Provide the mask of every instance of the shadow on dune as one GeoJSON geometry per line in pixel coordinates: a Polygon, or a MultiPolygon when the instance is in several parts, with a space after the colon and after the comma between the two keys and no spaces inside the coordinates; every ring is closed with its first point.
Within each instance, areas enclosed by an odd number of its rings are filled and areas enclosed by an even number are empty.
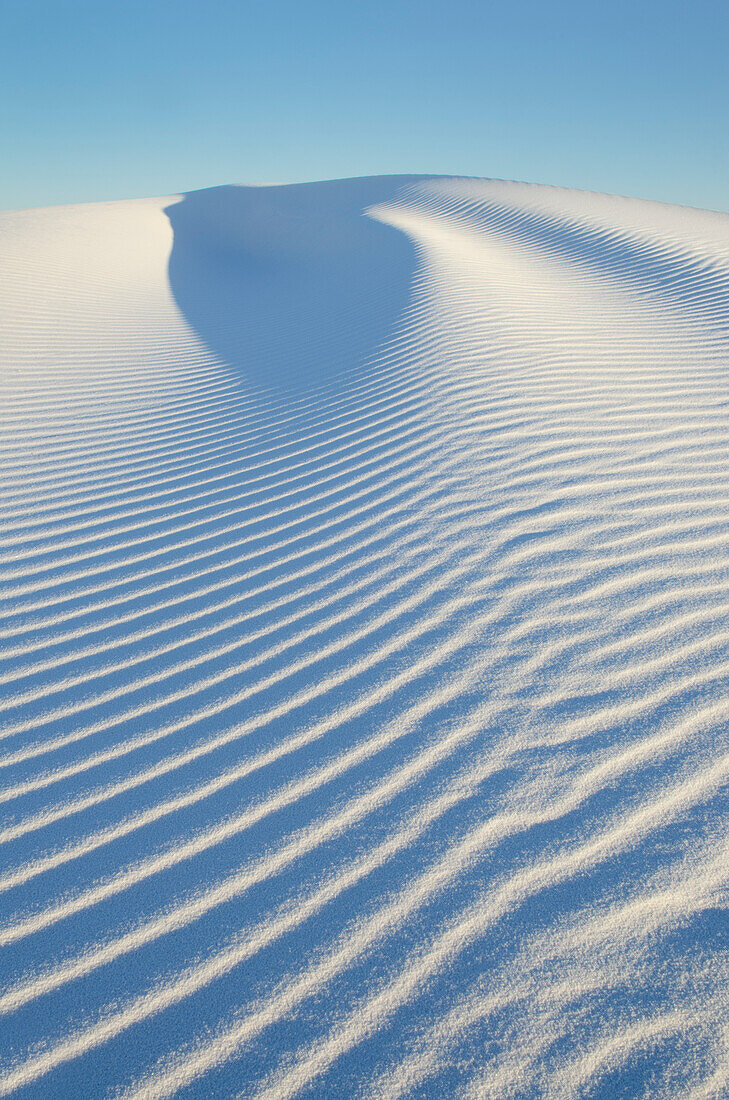
{"type": "Polygon", "coordinates": [[[190,324],[215,353],[237,369],[247,390],[291,390],[293,395],[335,384],[364,364],[388,337],[409,302],[415,261],[413,245],[405,235],[365,213],[370,206],[392,200],[403,186],[418,177],[380,177],[265,187],[225,186],[189,193],[165,210],[175,234],[169,264],[170,285],[180,310],[190,324]]]}

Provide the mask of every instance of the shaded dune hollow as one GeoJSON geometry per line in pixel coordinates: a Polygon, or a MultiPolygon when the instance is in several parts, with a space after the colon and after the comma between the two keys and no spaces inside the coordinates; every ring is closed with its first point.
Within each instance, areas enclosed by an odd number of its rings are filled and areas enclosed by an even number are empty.
{"type": "Polygon", "coordinates": [[[0,518],[0,1096],[31,1098],[318,1100],[541,1100],[729,1097],[729,216],[607,195],[472,178],[398,176],[261,187],[229,186],[161,198],[0,214],[0,518]]]}

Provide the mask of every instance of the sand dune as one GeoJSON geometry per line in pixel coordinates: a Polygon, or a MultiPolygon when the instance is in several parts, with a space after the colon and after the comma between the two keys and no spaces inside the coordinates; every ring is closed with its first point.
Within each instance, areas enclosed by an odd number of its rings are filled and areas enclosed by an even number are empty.
{"type": "Polygon", "coordinates": [[[158,199],[1,214],[1,413],[0,900],[0,1094],[22,1097],[485,1098],[727,1097],[729,1070],[729,216],[609,196],[486,180],[408,176],[269,187],[227,187],[158,199]]]}

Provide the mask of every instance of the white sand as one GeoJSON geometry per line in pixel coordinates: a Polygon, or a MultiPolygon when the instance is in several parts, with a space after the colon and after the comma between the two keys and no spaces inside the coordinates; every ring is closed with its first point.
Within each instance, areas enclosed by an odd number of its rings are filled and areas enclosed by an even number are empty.
{"type": "Polygon", "coordinates": [[[727,1097],[729,1089],[729,216],[595,194],[469,178],[388,177],[304,185],[214,189],[180,197],[0,214],[1,539],[0,930],[0,1094],[27,1097],[481,1098],[727,1097]]]}

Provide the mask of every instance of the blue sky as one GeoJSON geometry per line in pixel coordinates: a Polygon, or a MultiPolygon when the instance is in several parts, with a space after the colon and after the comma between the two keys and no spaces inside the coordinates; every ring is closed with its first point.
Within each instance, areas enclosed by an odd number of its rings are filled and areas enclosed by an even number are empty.
{"type": "Polygon", "coordinates": [[[477,175],[580,187],[729,210],[729,4],[724,0],[505,0],[497,4],[482,0],[414,0],[311,2],[304,0],[0,0],[0,79],[2,83],[0,208],[164,194],[227,183],[284,182],[368,174],[414,172],[477,175]]]}

